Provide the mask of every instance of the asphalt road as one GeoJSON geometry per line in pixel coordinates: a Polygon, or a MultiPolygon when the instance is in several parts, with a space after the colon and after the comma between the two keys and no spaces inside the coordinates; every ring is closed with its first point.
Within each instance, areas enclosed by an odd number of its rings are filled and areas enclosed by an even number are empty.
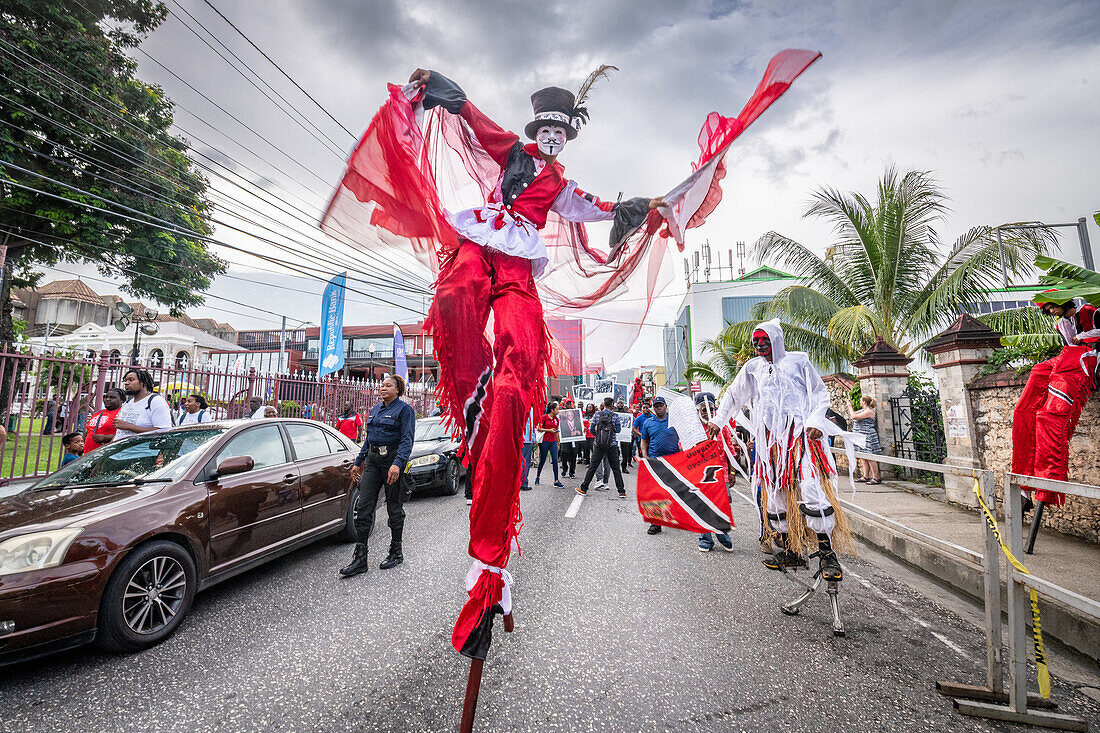
{"type": "MultiPolygon", "coordinates": [[[[777,605],[799,595],[793,583],[761,566],[752,509],[736,499],[734,552],[698,553],[694,536],[674,530],[648,537],[636,509],[631,474],[627,502],[608,492],[591,491],[572,518],[565,517],[575,492],[544,485],[523,495],[522,555],[513,559],[516,633],[504,634],[499,623],[485,674],[477,720],[477,730],[987,731],[1021,728],[958,716],[933,687],[939,678],[980,684],[985,671],[981,631],[949,608],[901,583],[890,570],[862,559],[847,560],[841,600],[848,637],[833,638],[827,597],[813,598],[798,617],[784,617],[777,605]]],[[[373,570],[347,581],[336,572],[350,558],[350,546],[324,541],[200,594],[188,619],[169,641],[140,655],[112,656],[87,648],[0,670],[0,731],[456,731],[469,662],[449,648],[451,626],[464,598],[466,506],[461,495],[415,499],[406,506],[405,563],[392,571],[377,570],[389,542],[383,508],[371,547],[373,570]]],[[[1094,730],[1100,723],[1100,708],[1074,685],[1056,677],[1053,691],[1063,710],[1088,717],[1094,730]]]]}

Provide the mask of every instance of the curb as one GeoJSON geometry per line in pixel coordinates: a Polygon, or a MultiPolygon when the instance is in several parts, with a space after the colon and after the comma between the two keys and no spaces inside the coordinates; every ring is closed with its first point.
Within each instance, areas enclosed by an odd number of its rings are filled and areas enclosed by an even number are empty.
{"type": "MultiPolygon", "coordinates": [[[[848,519],[853,531],[860,539],[960,591],[978,602],[983,603],[984,591],[982,572],[971,564],[948,554],[916,538],[900,535],[891,528],[853,512],[848,512],[848,519]]],[[[1043,632],[1095,661],[1100,661],[1100,623],[1050,598],[1043,597],[1041,601],[1042,624],[1043,632]]],[[[1001,580],[1002,608],[1007,608],[1006,582],[1001,580]]]]}

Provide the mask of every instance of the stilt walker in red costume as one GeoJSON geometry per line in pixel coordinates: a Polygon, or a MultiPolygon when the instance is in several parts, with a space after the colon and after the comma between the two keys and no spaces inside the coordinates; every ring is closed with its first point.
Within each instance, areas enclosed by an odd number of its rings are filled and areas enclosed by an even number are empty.
{"type": "MultiPolygon", "coordinates": [[[[1060,303],[1042,302],[1037,307],[1058,319],[1055,327],[1064,345],[1058,356],[1034,366],[1013,412],[1013,454],[1012,469],[1014,473],[1064,481],[1068,478],[1069,445],[1085,403],[1096,386],[1097,354],[1095,348],[1100,338],[1100,331],[1094,328],[1095,307],[1072,300],[1060,303]]],[[[1066,498],[1063,493],[1040,490],[1034,492],[1034,513],[1025,552],[1032,554],[1045,505],[1061,506],[1066,498]]],[[[1044,291],[1048,298],[1053,291],[1044,291]]]]}
{"type": "Polygon", "coordinates": [[[815,51],[785,50],[771,60],[761,82],[737,118],[710,113],[699,135],[700,156],[689,177],[663,197],[604,202],[567,179],[557,156],[589,117],[583,102],[592,83],[615,67],[599,67],[575,95],[555,86],[533,93],[534,118],[523,128],[529,144],[492,121],[468,100],[461,87],[437,72],[417,69],[406,86],[389,85],[389,98],[374,118],[353,154],[320,225],[328,234],[365,249],[407,248],[437,273],[436,294],[426,321],[441,370],[436,395],[459,438],[474,477],[469,549],[473,561],[466,576],[467,600],[453,629],[452,646],[472,659],[461,729],[470,731],[482,665],[489,648],[494,614],[503,614],[505,630],[511,630],[511,576],[506,568],[521,525],[522,434],[532,403],[544,398],[550,339],[544,320],[544,301],[559,315],[582,319],[587,308],[623,300],[622,318],[597,323],[624,327],[623,352],[636,335],[654,297],[674,274],[663,262],[671,239],[683,250],[684,231],[702,225],[720,202],[725,156],[732,142],[821,55],[815,51]],[[486,203],[459,211],[456,179],[464,172],[480,189],[486,203]],[[592,246],[581,222],[611,221],[610,248],[606,253],[592,246]],[[492,314],[492,344],[485,332],[492,314]]]}
{"type": "Polygon", "coordinates": [[[451,637],[454,647],[466,656],[484,660],[491,640],[492,612],[510,613],[509,576],[505,570],[520,523],[519,490],[522,478],[522,428],[532,403],[543,397],[550,341],[535,283],[550,259],[539,233],[551,210],[570,222],[612,220],[612,251],[645,222],[648,212],[664,202],[658,198],[635,198],[611,205],[578,188],[556,159],[568,141],[575,139],[587,113],[570,91],[553,86],[533,93],[534,118],[523,131],[535,143],[524,145],[517,135],[500,127],[471,104],[460,87],[437,72],[418,69],[409,81],[423,89],[423,108],[439,106],[465,120],[477,142],[500,167],[500,176],[485,205],[455,213],[452,221],[460,239],[456,254],[442,265],[435,296],[425,326],[430,331],[441,370],[437,393],[447,415],[459,422],[468,462],[475,467],[469,553],[474,559],[467,578],[468,599],[451,637]],[[483,334],[492,311],[494,339],[492,346],[483,334]]]}

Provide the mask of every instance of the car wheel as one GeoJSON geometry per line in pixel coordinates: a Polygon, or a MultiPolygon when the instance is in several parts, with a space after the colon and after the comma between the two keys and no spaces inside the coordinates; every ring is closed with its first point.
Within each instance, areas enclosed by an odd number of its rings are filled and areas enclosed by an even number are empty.
{"type": "Polygon", "coordinates": [[[189,553],[176,542],[161,540],[139,546],[122,561],[109,580],[100,603],[99,626],[96,642],[102,649],[113,652],[133,652],[156,645],[172,634],[190,609],[198,584],[195,564],[189,553]]]}
{"type": "Polygon", "coordinates": [[[355,524],[356,505],[360,489],[357,482],[350,493],[345,527],[340,536],[344,542],[356,542],[355,524]]]}
{"type": "Polygon", "coordinates": [[[450,459],[446,471],[443,487],[443,494],[449,496],[457,494],[461,486],[461,482],[458,462],[454,459],[450,459]]]}

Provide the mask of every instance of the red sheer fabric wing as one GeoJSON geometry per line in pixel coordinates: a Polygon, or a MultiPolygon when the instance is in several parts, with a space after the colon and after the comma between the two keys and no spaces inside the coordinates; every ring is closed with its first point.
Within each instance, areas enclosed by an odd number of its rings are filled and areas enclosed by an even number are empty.
{"type": "MultiPolygon", "coordinates": [[[[701,199],[689,217],[683,229],[701,226],[722,200],[721,182],[726,174],[725,155],[733,141],[775,101],[787,91],[795,79],[822,55],[816,51],[789,49],[781,52],[771,59],[760,83],[737,117],[725,117],[714,111],[707,118],[700,132],[698,140],[701,153],[692,170],[698,171],[712,161],[717,160],[708,176],[706,194],[693,197],[701,199]]],[[[678,242],[682,243],[682,234],[676,237],[678,242]]],[[[674,235],[678,227],[672,226],[674,235]]]]}
{"type": "Polygon", "coordinates": [[[438,188],[412,104],[397,85],[389,85],[389,97],[374,117],[349,160],[346,171],[321,220],[321,228],[333,237],[365,249],[381,249],[395,246],[411,250],[421,262],[438,272],[438,258],[457,248],[457,236],[450,225],[437,192],[438,188]]]}

